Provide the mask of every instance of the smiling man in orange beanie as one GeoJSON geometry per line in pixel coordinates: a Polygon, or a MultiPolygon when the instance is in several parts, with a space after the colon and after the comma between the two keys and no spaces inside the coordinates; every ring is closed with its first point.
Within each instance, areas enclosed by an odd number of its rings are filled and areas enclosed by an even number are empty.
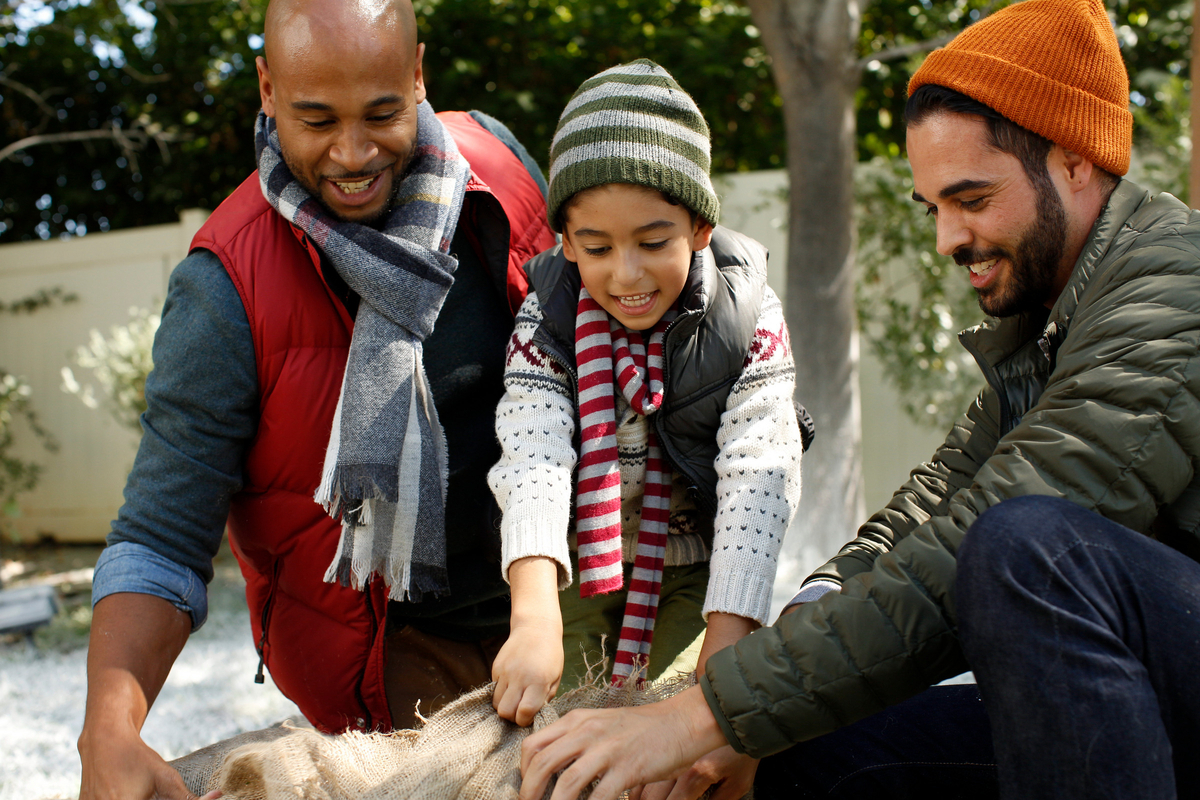
{"type": "Polygon", "coordinates": [[[1025,0],[976,23],[926,60],[909,85],[907,140],[916,200],[927,208],[937,229],[937,250],[961,266],[989,319],[959,337],[983,370],[987,386],[950,432],[944,444],[838,554],[808,579],[778,622],[711,656],[697,686],[659,704],[619,711],[574,712],[524,742],[522,799],[537,798],[559,769],[553,800],[572,797],[598,777],[591,800],[611,800],[624,788],[671,779],[641,792],[642,800],[694,798],[735,752],[760,757],[756,798],[1200,798],[1200,686],[1193,674],[1200,655],[1200,214],[1166,194],[1153,194],[1126,180],[1132,136],[1128,77],[1102,0],[1025,0]],[[979,684],[932,686],[970,668],[979,684]]]}

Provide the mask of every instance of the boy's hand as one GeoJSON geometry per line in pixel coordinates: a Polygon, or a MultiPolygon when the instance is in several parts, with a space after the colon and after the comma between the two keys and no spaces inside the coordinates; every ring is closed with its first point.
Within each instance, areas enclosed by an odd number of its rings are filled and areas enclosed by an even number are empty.
{"type": "Polygon", "coordinates": [[[547,557],[532,556],[516,560],[509,565],[508,574],[512,596],[512,607],[509,637],[493,662],[492,677],[496,683],[492,704],[500,716],[524,727],[530,725],[536,715],[557,690],[563,671],[562,619],[558,601],[558,564],[547,557]]]}
{"type": "Polygon", "coordinates": [[[492,704],[501,717],[524,727],[532,723],[536,715],[557,690],[561,679],[564,663],[561,617],[513,625],[508,639],[493,662],[492,677],[496,683],[492,704]]]}

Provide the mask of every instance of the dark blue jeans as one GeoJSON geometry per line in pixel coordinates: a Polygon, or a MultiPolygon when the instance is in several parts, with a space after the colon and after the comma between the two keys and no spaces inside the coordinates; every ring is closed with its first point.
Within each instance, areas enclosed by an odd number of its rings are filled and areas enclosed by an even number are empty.
{"type": "Polygon", "coordinates": [[[1004,502],[984,513],[971,528],[959,551],[956,590],[960,639],[990,716],[1003,797],[1016,799],[1135,798],[1142,800],[1200,797],[1200,565],[1164,545],[1064,500],[1031,496],[1004,502]]]}
{"type": "Polygon", "coordinates": [[[975,685],[934,686],[919,695],[865,719],[762,760],[755,779],[755,800],[965,800],[992,800],[999,795],[988,718],[975,685]]]}
{"type": "Polygon", "coordinates": [[[1200,797],[1200,614],[1200,564],[1161,544],[1063,500],[1027,496],[1000,504],[979,517],[959,549],[956,597],[960,639],[980,686],[936,687],[876,715],[763,760],[755,783],[757,798],[867,798],[939,800],[1003,797],[1007,800],[1200,797]]]}

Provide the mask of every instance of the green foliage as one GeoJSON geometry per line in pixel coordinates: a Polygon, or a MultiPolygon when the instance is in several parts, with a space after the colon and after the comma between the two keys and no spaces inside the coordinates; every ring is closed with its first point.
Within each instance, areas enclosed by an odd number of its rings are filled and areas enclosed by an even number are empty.
{"type": "Polygon", "coordinates": [[[867,160],[876,155],[899,156],[904,150],[904,132],[903,113],[907,97],[907,82],[926,54],[927,48],[896,58],[891,57],[903,48],[934,40],[940,40],[955,33],[1007,3],[984,0],[957,0],[933,2],[929,0],[880,0],[863,6],[859,40],[859,51],[864,68],[856,99],[860,159],[867,160]]]}
{"type": "MultiPolygon", "coordinates": [[[[118,423],[140,435],[142,431],[140,420],[141,414],[146,410],[145,385],[148,375],[153,368],[152,355],[153,340],[161,320],[160,315],[144,309],[130,308],[130,323],[123,326],[113,326],[108,339],[96,329],[91,330],[89,345],[79,347],[71,359],[78,366],[90,370],[100,387],[104,405],[118,423]]],[[[78,396],[87,407],[97,410],[102,404],[91,384],[80,385],[70,367],[63,367],[62,372],[64,391],[78,396]]]]}
{"type": "Polygon", "coordinates": [[[21,378],[0,370],[0,531],[6,530],[5,519],[18,517],[21,511],[16,499],[21,493],[31,490],[36,486],[41,474],[41,466],[35,462],[16,457],[10,451],[14,441],[14,428],[18,419],[23,419],[26,426],[43,444],[48,450],[55,450],[57,445],[41,425],[29,402],[31,387],[21,378]]]}
{"type": "Polygon", "coordinates": [[[568,99],[583,80],[608,67],[642,57],[653,59],[670,71],[696,100],[713,130],[713,171],[777,168],[784,165],[784,133],[780,103],[757,30],[752,26],[748,9],[739,3],[708,0],[418,0],[415,4],[423,40],[429,43],[425,59],[425,77],[435,107],[478,108],[504,121],[545,168],[556,121],[568,99]]]}
{"type": "Polygon", "coordinates": [[[56,302],[64,304],[78,302],[77,294],[67,292],[60,287],[54,287],[49,289],[41,289],[28,296],[6,304],[0,304],[0,313],[5,312],[12,314],[30,314],[40,309],[54,305],[56,302]]]}
{"type": "Polygon", "coordinates": [[[1117,36],[1131,77],[1131,110],[1134,116],[1134,158],[1129,177],[1153,190],[1171,192],[1186,202],[1188,198],[1188,173],[1190,161],[1190,79],[1192,3],[1175,0],[1119,0],[1115,4],[1109,1],[1110,11],[1115,11],[1117,36]]]}
{"type": "Polygon", "coordinates": [[[856,299],[860,324],[870,348],[882,364],[885,375],[900,388],[906,413],[917,422],[946,430],[982,387],[983,380],[971,357],[957,342],[956,333],[982,320],[974,292],[958,266],[935,252],[935,231],[922,206],[910,200],[913,189],[910,169],[904,159],[879,157],[857,165],[855,181],[859,244],[857,259],[859,274],[856,299]]]}
{"type": "MultiPolygon", "coordinates": [[[[129,142],[125,148],[111,138],[32,146],[0,162],[0,242],[81,235],[87,232],[175,221],[184,207],[213,208],[254,169],[253,121],[260,106],[254,60],[260,53],[265,0],[174,2],[167,0],[8,0],[0,9],[0,141],[81,131],[103,132],[116,125],[129,142]]],[[[718,0],[555,0],[417,0],[421,39],[429,44],[424,69],[435,109],[481,109],[508,124],[543,165],[558,114],[577,85],[600,69],[639,57],[655,58],[676,74],[706,112],[714,133],[714,168],[720,171],[780,167],[784,158],[782,115],[764,51],[745,6],[718,0]]]]}
{"type": "Polygon", "coordinates": [[[252,122],[259,105],[250,32],[261,31],[264,2],[168,2],[100,0],[84,3],[73,0],[10,0],[0,8],[0,74],[0,139],[10,142],[29,136],[119,128],[143,148],[123,148],[111,139],[39,145],[20,152],[0,164],[0,186],[4,187],[0,217],[0,241],[81,235],[89,231],[175,221],[182,207],[214,207],[252,170],[252,122]],[[40,97],[37,103],[21,86],[40,97]]]}
{"type": "MultiPolygon", "coordinates": [[[[40,477],[42,467],[35,462],[16,457],[10,452],[14,442],[14,429],[20,419],[34,437],[40,441],[47,450],[57,450],[57,443],[42,426],[30,404],[31,388],[24,379],[0,369],[0,532],[7,530],[4,519],[19,516],[20,510],[17,500],[19,494],[34,489],[40,477]]],[[[57,303],[69,303],[77,301],[76,295],[66,292],[60,287],[40,290],[29,296],[10,302],[0,302],[0,314],[29,314],[57,303]]]]}
{"type": "Polygon", "coordinates": [[[12,428],[16,416],[28,413],[28,398],[32,390],[25,381],[7,373],[0,372],[0,511],[6,516],[15,516],[19,511],[16,502],[16,494],[33,488],[39,476],[41,466],[18,459],[8,452],[13,440],[12,428]]]}

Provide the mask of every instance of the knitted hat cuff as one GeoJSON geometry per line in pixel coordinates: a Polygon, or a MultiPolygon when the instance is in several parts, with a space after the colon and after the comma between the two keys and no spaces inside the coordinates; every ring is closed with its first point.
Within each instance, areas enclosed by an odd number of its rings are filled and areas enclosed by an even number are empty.
{"type": "Polygon", "coordinates": [[[649,60],[641,59],[600,72],[580,85],[562,113],[550,147],[548,218],[552,229],[560,232],[562,207],[574,194],[602,185],[618,183],[637,185],[662,191],[714,226],[719,221],[720,205],[710,177],[710,131],[698,106],[665,69],[649,60]]]}
{"type": "Polygon", "coordinates": [[[1006,61],[979,52],[949,49],[940,49],[930,53],[908,87],[910,97],[921,85],[937,85],[963,94],[986,105],[1016,124],[1070,150],[1078,153],[1110,173],[1122,176],[1128,171],[1132,141],[1132,115],[1127,107],[1120,107],[1092,94],[1006,61]],[[1031,97],[1039,98],[1037,104],[1029,103],[1031,97]]]}
{"type": "Polygon", "coordinates": [[[555,230],[559,232],[558,217],[563,205],[579,192],[609,184],[630,184],[660,191],[673,198],[714,226],[719,218],[719,202],[707,175],[703,184],[699,183],[692,177],[663,163],[615,157],[603,159],[592,159],[566,166],[556,171],[551,181],[551,189],[548,203],[549,215],[555,230]]]}

